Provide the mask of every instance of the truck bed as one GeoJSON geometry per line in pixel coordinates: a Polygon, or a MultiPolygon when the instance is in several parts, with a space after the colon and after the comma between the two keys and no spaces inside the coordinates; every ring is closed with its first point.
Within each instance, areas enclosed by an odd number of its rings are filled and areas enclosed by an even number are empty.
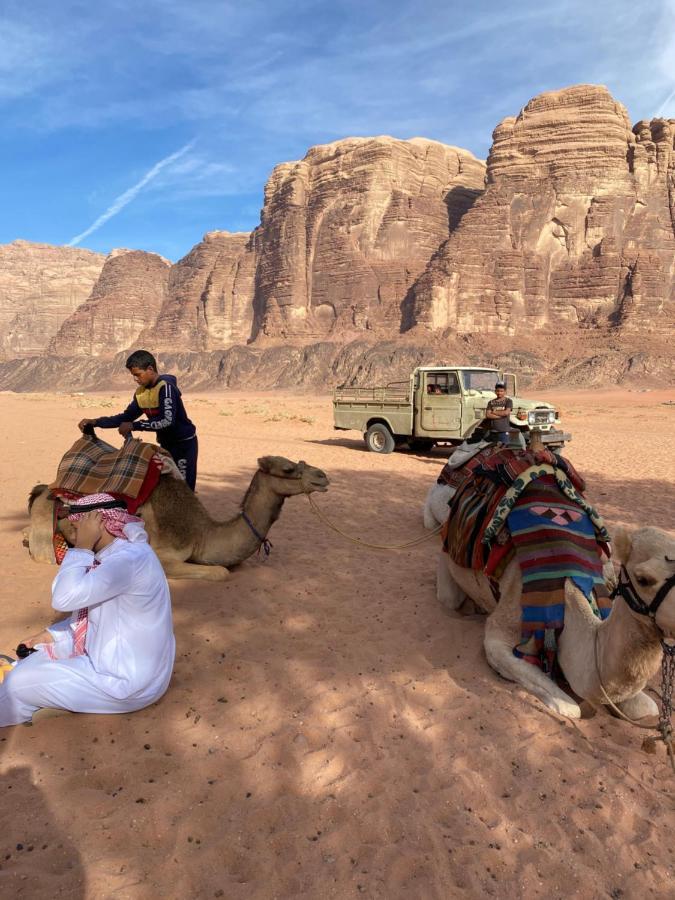
{"type": "Polygon", "coordinates": [[[335,389],[333,398],[334,404],[342,406],[370,407],[374,405],[411,405],[410,387],[408,381],[403,383],[371,388],[348,387],[335,389]]]}
{"type": "Polygon", "coordinates": [[[365,432],[371,420],[386,422],[393,435],[408,435],[412,433],[413,408],[413,398],[410,383],[406,381],[373,388],[347,387],[335,389],[333,397],[334,417],[334,428],[341,430],[358,430],[365,432]]]}

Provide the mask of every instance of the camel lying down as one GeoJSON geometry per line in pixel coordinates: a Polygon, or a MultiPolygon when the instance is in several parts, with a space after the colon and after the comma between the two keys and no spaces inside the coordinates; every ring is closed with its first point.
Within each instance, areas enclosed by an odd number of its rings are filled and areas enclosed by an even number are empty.
{"type": "MultiPolygon", "coordinates": [[[[614,539],[615,558],[621,565],[621,579],[630,583],[634,595],[648,607],[654,601],[658,608],[652,615],[637,613],[622,596],[616,596],[610,616],[603,623],[594,616],[586,599],[569,578],[565,585],[565,625],[558,644],[558,662],[574,693],[598,706],[604,703],[601,684],[609,697],[628,717],[637,718],[658,714],[656,703],[642,691],[660,665],[662,654],[661,639],[675,637],[675,540],[657,528],[647,527],[632,532],[620,531],[614,539]]],[[[515,559],[509,564],[500,580],[500,602],[496,604],[486,576],[482,573],[460,567],[445,553],[441,551],[437,571],[437,597],[448,610],[458,610],[467,597],[488,614],[485,630],[484,645],[488,662],[503,677],[520,684],[558,713],[573,718],[581,716],[579,704],[535,666],[514,655],[513,649],[520,639],[522,586],[520,569],[515,559]]]]}
{"type": "MultiPolygon", "coordinates": [[[[261,548],[271,527],[280,515],[285,499],[290,496],[328,491],[329,479],[323,471],[301,461],[296,463],[279,456],[266,456],[258,459],[258,466],[242,502],[241,511],[234,517],[224,522],[215,521],[183,480],[164,475],[148,501],[137,512],[144,520],[150,543],[160,559],[167,577],[221,581],[227,577],[229,568],[242,562],[261,548]]],[[[53,561],[52,533],[53,521],[53,504],[46,485],[38,485],[32,490],[29,501],[30,525],[25,537],[33,558],[39,561],[53,561]]],[[[67,519],[61,519],[58,526],[70,544],[74,542],[74,531],[67,519]]]]}

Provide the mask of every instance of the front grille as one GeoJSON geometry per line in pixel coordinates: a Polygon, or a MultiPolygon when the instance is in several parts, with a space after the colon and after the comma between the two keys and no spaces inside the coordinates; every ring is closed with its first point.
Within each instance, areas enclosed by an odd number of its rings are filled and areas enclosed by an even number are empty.
{"type": "Polygon", "coordinates": [[[535,424],[548,424],[549,420],[549,410],[534,410],[533,412],[535,424]]]}

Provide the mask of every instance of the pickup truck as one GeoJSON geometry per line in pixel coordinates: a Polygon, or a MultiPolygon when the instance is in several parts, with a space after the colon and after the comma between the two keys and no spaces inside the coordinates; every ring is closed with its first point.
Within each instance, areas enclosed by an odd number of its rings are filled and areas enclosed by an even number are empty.
{"type": "Polygon", "coordinates": [[[438,443],[458,444],[465,440],[485,418],[487,402],[496,396],[493,385],[500,380],[506,381],[507,395],[514,402],[510,421],[511,431],[523,433],[526,441],[529,430],[536,430],[546,445],[552,448],[561,447],[572,437],[561,431],[559,414],[553,405],[545,401],[527,400],[518,396],[516,376],[490,367],[459,367],[442,365],[417,367],[406,382],[392,382],[382,387],[366,388],[340,387],[334,390],[333,400],[335,430],[356,430],[362,432],[368,450],[379,453],[390,453],[397,447],[406,444],[413,450],[428,450],[438,443]]]}

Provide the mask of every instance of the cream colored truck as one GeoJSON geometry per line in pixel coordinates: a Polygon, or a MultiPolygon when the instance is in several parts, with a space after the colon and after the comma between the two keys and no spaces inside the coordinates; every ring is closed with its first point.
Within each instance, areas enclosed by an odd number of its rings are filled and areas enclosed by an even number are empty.
{"type": "Polygon", "coordinates": [[[516,376],[487,367],[424,366],[416,368],[407,382],[392,382],[385,386],[372,388],[354,388],[342,387],[335,389],[333,400],[335,430],[356,430],[362,432],[367,448],[372,452],[389,453],[399,446],[407,445],[414,450],[428,450],[438,443],[459,444],[484,420],[488,401],[495,397],[494,386],[499,379],[507,383],[507,396],[513,400],[513,411],[510,420],[511,430],[527,436],[530,430],[538,430],[545,444],[553,449],[562,447],[572,436],[561,431],[559,415],[552,404],[544,401],[528,400],[518,396],[516,376]]]}

